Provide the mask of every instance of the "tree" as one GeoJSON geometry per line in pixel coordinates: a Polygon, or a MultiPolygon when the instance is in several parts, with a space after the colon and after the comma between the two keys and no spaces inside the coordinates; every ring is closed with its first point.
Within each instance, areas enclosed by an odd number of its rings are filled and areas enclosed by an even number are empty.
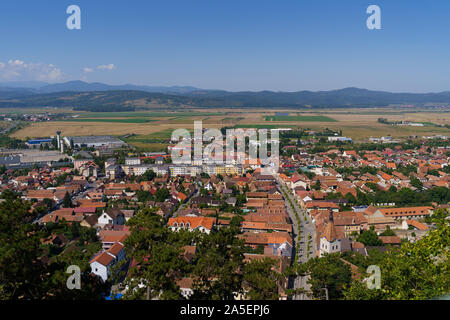
{"type": "Polygon", "coordinates": [[[372,189],[372,191],[376,192],[380,190],[377,184],[376,184],[372,182],[367,182],[365,185],[371,189],[372,189]]]}
{"type": "Polygon", "coordinates": [[[170,193],[168,189],[166,188],[161,188],[157,190],[155,194],[156,201],[161,202],[163,202],[170,197],[170,193]]]}
{"type": "Polygon", "coordinates": [[[176,284],[177,275],[182,274],[187,263],[181,258],[182,247],[182,243],[174,239],[179,233],[173,233],[164,225],[162,217],[156,214],[156,209],[145,208],[127,222],[131,232],[130,236],[125,240],[125,248],[127,256],[133,259],[135,265],[129,269],[129,273],[123,284],[128,287],[124,298],[137,299],[145,299],[149,300],[157,297],[160,299],[181,299],[181,294],[179,288],[176,284]]]}
{"type": "Polygon", "coordinates": [[[362,243],[366,246],[382,246],[383,242],[379,239],[377,234],[374,230],[373,225],[370,230],[365,230],[357,237],[357,241],[362,243]]]}
{"type": "Polygon", "coordinates": [[[392,230],[391,230],[390,226],[387,226],[385,231],[379,235],[382,236],[396,236],[395,232],[392,230]]]}
{"type": "Polygon", "coordinates": [[[222,228],[208,235],[204,234],[197,243],[198,255],[193,272],[194,279],[193,288],[194,293],[190,299],[199,300],[233,300],[236,294],[242,293],[242,287],[243,275],[240,271],[244,268],[243,243],[244,241],[237,238],[237,233],[240,232],[239,228],[222,228]]]}
{"type": "Polygon", "coordinates": [[[438,224],[436,229],[431,231],[426,236],[414,243],[405,242],[398,250],[393,248],[385,253],[383,258],[378,262],[381,272],[381,289],[368,289],[366,285],[360,281],[356,280],[352,281],[351,285],[344,289],[345,298],[353,300],[358,299],[409,300],[420,300],[433,298],[450,293],[450,276],[448,267],[450,251],[449,245],[450,233],[450,221],[443,221],[438,224]]]}
{"type": "Polygon", "coordinates": [[[201,196],[205,196],[209,195],[209,191],[206,189],[202,187],[200,189],[200,194],[201,196]]]}
{"type": "Polygon", "coordinates": [[[261,260],[252,260],[245,265],[243,274],[244,274],[243,280],[244,286],[247,290],[246,295],[250,300],[276,300],[279,298],[278,287],[282,278],[280,274],[272,269],[277,265],[275,260],[269,258],[265,258],[261,260]]]}
{"type": "Polygon", "coordinates": [[[40,287],[41,281],[40,276],[44,270],[36,260],[40,253],[40,243],[39,238],[35,236],[38,227],[29,223],[33,217],[28,211],[28,206],[20,201],[10,199],[5,202],[0,204],[0,298],[5,299],[39,299],[41,296],[40,287]]]}
{"type": "Polygon", "coordinates": [[[151,181],[156,177],[156,173],[152,170],[150,169],[148,170],[142,175],[140,180],[143,181],[151,181]]]}
{"type": "Polygon", "coordinates": [[[311,180],[317,175],[314,172],[310,171],[303,172],[300,168],[298,171],[301,175],[302,173],[304,174],[311,180]]]}
{"type": "Polygon", "coordinates": [[[397,188],[393,185],[392,184],[389,188],[389,192],[393,193],[397,192],[397,188]]]}
{"type": "Polygon", "coordinates": [[[351,283],[351,272],[350,268],[340,257],[340,253],[335,253],[333,254],[326,254],[323,258],[316,257],[303,264],[299,265],[297,268],[297,274],[310,276],[308,282],[311,286],[311,291],[310,295],[315,299],[325,299],[325,290],[328,290],[328,296],[330,300],[341,299],[343,298],[343,288],[351,283]]]}
{"type": "MultiPolygon", "coordinates": [[[[78,242],[76,250],[64,250],[49,260],[47,252],[48,246],[41,244],[41,239],[49,237],[53,231],[62,230],[68,225],[59,223],[44,227],[31,222],[36,218],[35,214],[30,213],[30,204],[19,199],[8,199],[0,204],[0,299],[31,299],[35,300],[56,299],[101,299],[103,293],[109,290],[108,284],[102,284],[99,278],[90,276],[91,270],[88,262],[91,256],[101,248],[101,244],[97,241],[85,245],[83,240],[81,246],[78,242]],[[69,276],[66,271],[69,265],[76,265],[80,267],[82,285],[80,290],[69,290],[65,284],[69,276]]],[[[95,230],[92,230],[96,239],[95,230]]]]}
{"type": "Polygon", "coordinates": [[[442,223],[449,215],[449,210],[445,208],[441,208],[435,210],[431,217],[431,221],[437,223],[442,223]]]}
{"type": "Polygon", "coordinates": [[[417,178],[412,176],[410,178],[410,182],[412,186],[420,190],[424,189],[423,188],[423,185],[421,181],[417,178]]]}
{"type": "Polygon", "coordinates": [[[64,208],[71,208],[72,206],[72,201],[70,196],[68,192],[66,191],[65,195],[63,199],[63,203],[62,204],[64,208]]]}
{"type": "Polygon", "coordinates": [[[320,190],[321,189],[321,185],[320,180],[316,180],[315,186],[314,184],[312,187],[312,189],[316,190],[320,190]]]}

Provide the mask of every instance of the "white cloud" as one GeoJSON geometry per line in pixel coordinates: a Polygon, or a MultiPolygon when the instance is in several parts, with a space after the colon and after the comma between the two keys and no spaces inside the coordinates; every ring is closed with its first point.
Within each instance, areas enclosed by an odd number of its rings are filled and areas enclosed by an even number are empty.
{"type": "Polygon", "coordinates": [[[0,62],[0,79],[4,80],[27,81],[50,81],[48,82],[58,81],[63,79],[63,75],[60,69],[52,64],[36,63],[27,63],[24,61],[15,59],[17,60],[10,60],[6,63],[0,62]]]}
{"type": "Polygon", "coordinates": [[[100,65],[96,68],[98,69],[105,70],[112,70],[116,68],[117,67],[113,64],[109,64],[107,65],[100,65]]]}
{"type": "Polygon", "coordinates": [[[94,71],[92,68],[86,67],[84,69],[83,67],[83,72],[86,73],[90,73],[94,71]]]}

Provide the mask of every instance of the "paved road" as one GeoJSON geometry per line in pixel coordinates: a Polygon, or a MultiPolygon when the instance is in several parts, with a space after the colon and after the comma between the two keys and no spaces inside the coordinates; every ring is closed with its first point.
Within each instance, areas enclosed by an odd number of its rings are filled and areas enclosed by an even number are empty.
{"type": "Polygon", "coordinates": [[[198,187],[195,192],[189,197],[187,198],[185,202],[178,207],[178,209],[171,214],[171,217],[178,217],[179,212],[183,210],[187,207],[190,202],[191,199],[196,197],[199,195],[200,191],[200,190],[198,187]]]}
{"type": "MultiPolygon", "coordinates": [[[[316,251],[315,236],[315,227],[310,216],[297,204],[296,200],[291,191],[279,177],[277,177],[278,184],[280,189],[283,190],[288,197],[285,201],[288,213],[292,221],[294,230],[293,229],[294,249],[292,259],[294,262],[295,254],[298,254],[298,258],[297,263],[304,263],[315,256],[316,251]],[[298,237],[298,222],[294,211],[292,208],[288,199],[294,204],[294,208],[300,219],[301,234],[298,237]],[[309,235],[311,238],[311,243],[308,255],[307,251],[308,241],[309,235]]],[[[297,277],[292,284],[292,288],[297,289],[302,288],[309,291],[309,286],[307,283],[309,277],[297,277]]],[[[309,299],[306,295],[302,294],[293,297],[294,300],[307,300],[309,299]]]]}
{"type": "Polygon", "coordinates": [[[5,130],[0,131],[0,134],[6,134],[11,131],[16,127],[18,126],[19,122],[15,122],[12,124],[13,125],[9,127],[4,129],[5,130]]]}

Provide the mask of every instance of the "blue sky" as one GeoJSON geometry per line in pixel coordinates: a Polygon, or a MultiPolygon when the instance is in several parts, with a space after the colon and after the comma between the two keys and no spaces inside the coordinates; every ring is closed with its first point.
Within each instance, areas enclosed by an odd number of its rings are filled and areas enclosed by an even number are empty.
{"type": "Polygon", "coordinates": [[[81,79],[91,82],[98,81],[111,84],[188,85],[209,89],[294,91],[301,90],[328,90],[352,86],[377,90],[423,92],[450,90],[450,2],[446,0],[422,1],[392,0],[388,1],[332,0],[191,0],[129,0],[125,1],[111,0],[3,0],[0,6],[0,81],[19,81],[40,80],[54,82],[81,79]],[[82,17],[82,30],[68,30],[66,26],[66,8],[73,4],[80,5],[82,17]],[[381,7],[382,30],[368,30],[366,26],[366,9],[371,3],[381,7]]]}

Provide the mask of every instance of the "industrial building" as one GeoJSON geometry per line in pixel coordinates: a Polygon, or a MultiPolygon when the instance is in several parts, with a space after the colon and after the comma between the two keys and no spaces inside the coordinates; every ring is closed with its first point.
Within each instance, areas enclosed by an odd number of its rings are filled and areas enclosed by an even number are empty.
{"type": "Polygon", "coordinates": [[[65,144],[69,147],[73,145],[73,147],[80,147],[82,146],[98,148],[98,147],[117,148],[121,148],[126,143],[119,139],[112,136],[66,136],[63,140],[65,144]]]}
{"type": "Polygon", "coordinates": [[[28,140],[27,143],[30,146],[32,146],[44,144],[51,144],[53,141],[53,139],[49,138],[47,139],[38,139],[28,140]]]}
{"type": "Polygon", "coordinates": [[[13,150],[2,152],[5,156],[0,157],[0,166],[4,165],[7,169],[19,169],[32,167],[35,165],[39,166],[50,165],[54,166],[58,164],[67,165],[70,161],[70,157],[57,151],[45,151],[33,149],[24,149],[22,150],[13,150]],[[69,162],[64,162],[65,159],[69,159],[69,162]]]}

